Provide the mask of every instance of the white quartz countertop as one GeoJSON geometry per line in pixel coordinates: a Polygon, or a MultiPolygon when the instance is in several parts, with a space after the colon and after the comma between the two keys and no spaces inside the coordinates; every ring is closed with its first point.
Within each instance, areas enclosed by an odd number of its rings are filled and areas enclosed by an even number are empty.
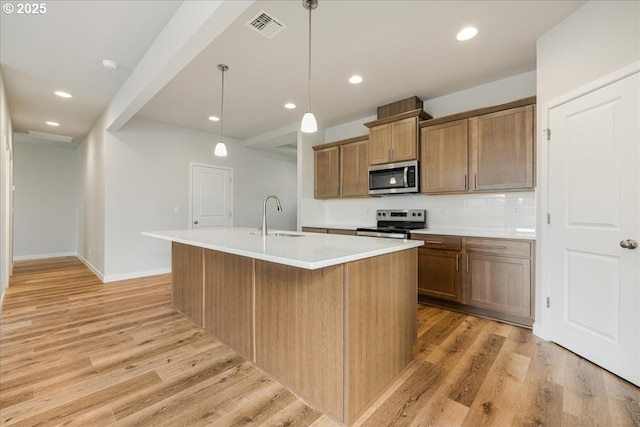
{"type": "Polygon", "coordinates": [[[268,236],[260,236],[259,230],[248,228],[223,228],[219,229],[198,229],[143,232],[145,236],[157,238],[276,263],[307,269],[316,269],[414,248],[422,245],[423,241],[312,233],[307,233],[271,230],[268,236]]]}
{"type": "Polygon", "coordinates": [[[444,227],[442,228],[435,228],[415,230],[411,230],[411,234],[438,235],[465,236],[468,237],[495,238],[535,240],[536,236],[534,231],[522,230],[491,230],[483,229],[461,228],[450,228],[444,227]]]}

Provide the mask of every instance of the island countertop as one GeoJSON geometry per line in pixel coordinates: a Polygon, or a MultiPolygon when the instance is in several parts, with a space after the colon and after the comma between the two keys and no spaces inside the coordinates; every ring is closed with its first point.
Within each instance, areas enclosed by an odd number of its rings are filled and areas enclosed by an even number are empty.
{"type": "Polygon", "coordinates": [[[270,230],[268,236],[261,236],[258,230],[250,228],[223,228],[219,229],[197,229],[142,232],[146,236],[262,260],[312,270],[418,247],[424,243],[419,240],[408,240],[312,233],[270,230]]]}

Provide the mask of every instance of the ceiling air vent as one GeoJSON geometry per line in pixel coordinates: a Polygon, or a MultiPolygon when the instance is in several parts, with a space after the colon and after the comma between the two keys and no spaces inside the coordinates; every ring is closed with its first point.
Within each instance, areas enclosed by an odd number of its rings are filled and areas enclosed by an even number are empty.
{"type": "Polygon", "coordinates": [[[281,22],[276,18],[269,14],[263,10],[252,18],[246,25],[253,29],[262,35],[270,39],[285,28],[287,26],[281,22]]]}
{"type": "Polygon", "coordinates": [[[62,142],[69,143],[73,141],[73,137],[71,136],[60,135],[41,132],[29,130],[28,129],[27,133],[29,137],[34,138],[41,139],[58,142],[62,142]]]}

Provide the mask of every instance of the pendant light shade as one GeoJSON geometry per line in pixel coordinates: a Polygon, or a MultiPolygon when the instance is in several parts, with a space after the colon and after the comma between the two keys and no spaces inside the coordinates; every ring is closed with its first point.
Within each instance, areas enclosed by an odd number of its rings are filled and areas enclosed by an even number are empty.
{"type": "Polygon", "coordinates": [[[302,119],[301,127],[301,131],[307,133],[313,133],[317,131],[317,122],[315,117],[311,111],[307,111],[304,115],[302,119]]]}
{"type": "Polygon", "coordinates": [[[218,142],[215,147],[214,154],[215,156],[222,157],[226,157],[227,155],[227,150],[226,145],[222,142],[218,142]]]}
{"type": "Polygon", "coordinates": [[[224,95],[224,73],[230,68],[224,64],[218,64],[218,69],[222,72],[221,95],[220,120],[220,141],[216,145],[214,151],[214,155],[218,157],[227,157],[227,150],[226,146],[223,141],[223,130],[224,122],[223,117],[224,95]]]}
{"type": "Polygon", "coordinates": [[[309,27],[308,50],[308,107],[307,111],[304,115],[301,124],[301,131],[307,133],[313,133],[317,131],[317,122],[315,117],[311,110],[311,14],[312,10],[316,8],[318,4],[317,0],[303,0],[303,7],[309,11],[309,27]]]}

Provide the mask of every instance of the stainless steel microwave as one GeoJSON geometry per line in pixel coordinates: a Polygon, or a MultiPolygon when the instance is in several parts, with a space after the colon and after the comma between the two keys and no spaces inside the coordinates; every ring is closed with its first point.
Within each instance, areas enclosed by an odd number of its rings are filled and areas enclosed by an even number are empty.
{"type": "Polygon", "coordinates": [[[418,161],[416,160],[409,161],[369,166],[368,170],[369,178],[369,189],[368,193],[371,195],[396,194],[407,193],[415,193],[419,192],[418,161]]]}

